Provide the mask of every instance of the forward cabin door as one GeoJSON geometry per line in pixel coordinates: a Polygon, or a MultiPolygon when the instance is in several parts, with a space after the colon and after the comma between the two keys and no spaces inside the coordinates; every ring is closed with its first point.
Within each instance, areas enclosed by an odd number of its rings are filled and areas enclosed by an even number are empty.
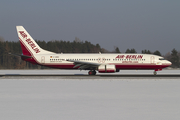
{"type": "Polygon", "coordinates": [[[151,56],[150,59],[151,64],[154,64],[155,62],[155,57],[153,56],[151,56]]]}
{"type": "Polygon", "coordinates": [[[41,59],[41,63],[44,64],[45,64],[45,56],[42,56],[41,59]]]}

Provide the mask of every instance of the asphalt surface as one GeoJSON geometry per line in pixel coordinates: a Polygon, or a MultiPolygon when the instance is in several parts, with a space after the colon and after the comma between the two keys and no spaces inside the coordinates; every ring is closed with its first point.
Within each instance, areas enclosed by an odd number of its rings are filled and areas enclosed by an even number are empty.
{"type": "Polygon", "coordinates": [[[126,78],[124,77],[131,78],[138,78],[136,77],[141,78],[156,78],[160,77],[167,78],[180,78],[180,74],[169,74],[159,75],[141,74],[143,75],[137,74],[138,75],[132,74],[121,74],[111,75],[113,74],[109,75],[106,74],[102,75],[95,75],[79,74],[0,74],[0,77],[72,77],[70,78],[74,77],[72,78],[85,77],[90,78],[94,77],[92,78],[96,77],[94,78],[99,77],[107,77],[105,78],[111,77],[115,77],[122,78],[120,77],[126,78]]]}

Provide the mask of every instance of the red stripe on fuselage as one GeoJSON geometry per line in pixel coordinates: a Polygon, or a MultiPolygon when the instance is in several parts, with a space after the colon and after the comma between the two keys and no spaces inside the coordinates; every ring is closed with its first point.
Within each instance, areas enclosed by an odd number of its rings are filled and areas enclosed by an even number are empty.
{"type": "MultiPolygon", "coordinates": [[[[154,69],[152,70],[156,69],[160,69],[170,66],[168,65],[162,65],[148,64],[143,64],[129,65],[125,64],[127,65],[121,64],[114,64],[116,67],[116,69],[154,69]]],[[[62,64],[64,63],[58,64],[59,63],[55,64],[44,64],[44,66],[55,68],[64,69],[78,69],[78,66],[77,68],[73,68],[75,65],[73,63],[69,63],[69,64],[66,63],[62,64]]]]}
{"type": "Polygon", "coordinates": [[[170,66],[168,65],[162,65],[148,64],[143,64],[129,65],[122,65],[118,64],[117,66],[116,64],[116,69],[160,69],[170,66]]]}

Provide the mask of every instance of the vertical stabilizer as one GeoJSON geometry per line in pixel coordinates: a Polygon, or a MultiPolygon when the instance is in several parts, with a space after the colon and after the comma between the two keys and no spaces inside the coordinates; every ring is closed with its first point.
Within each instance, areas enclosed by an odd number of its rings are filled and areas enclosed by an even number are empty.
{"type": "Polygon", "coordinates": [[[24,28],[23,26],[16,26],[17,31],[18,35],[20,41],[23,54],[23,55],[32,56],[34,54],[55,54],[55,53],[44,50],[41,48],[39,46],[29,34],[24,28]]]}

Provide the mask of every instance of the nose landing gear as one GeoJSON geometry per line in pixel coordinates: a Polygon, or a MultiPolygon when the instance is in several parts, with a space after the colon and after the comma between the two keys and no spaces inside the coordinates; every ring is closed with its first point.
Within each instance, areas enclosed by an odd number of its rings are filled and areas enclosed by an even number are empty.
{"type": "Polygon", "coordinates": [[[95,70],[91,70],[87,73],[90,75],[96,75],[96,71],[95,70]]]}
{"type": "Polygon", "coordinates": [[[157,75],[157,72],[155,71],[152,73],[155,75],[157,75]]]}
{"type": "Polygon", "coordinates": [[[157,71],[161,71],[163,69],[155,69],[153,73],[155,75],[157,75],[157,71]]]}

